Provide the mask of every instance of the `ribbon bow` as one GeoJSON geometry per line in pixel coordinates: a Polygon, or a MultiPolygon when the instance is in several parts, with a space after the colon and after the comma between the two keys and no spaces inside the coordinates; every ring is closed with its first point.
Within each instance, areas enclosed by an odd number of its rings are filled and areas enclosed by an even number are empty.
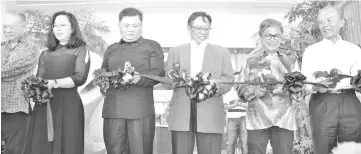
{"type": "Polygon", "coordinates": [[[303,87],[305,83],[306,79],[306,77],[302,74],[299,72],[291,72],[293,73],[288,73],[284,75],[284,81],[283,86],[282,88],[284,92],[288,92],[290,94],[291,98],[299,102],[303,97],[303,87]]]}
{"type": "Polygon", "coordinates": [[[131,63],[127,61],[128,62],[125,62],[124,68],[122,71],[119,67],[119,69],[108,72],[104,69],[98,69],[93,72],[93,74],[95,77],[93,82],[100,87],[103,94],[105,94],[105,93],[110,86],[112,86],[117,89],[125,89],[129,88],[129,87],[133,81],[134,77],[134,72],[135,68],[131,66],[131,63]]]}
{"type": "Polygon", "coordinates": [[[167,74],[168,77],[173,80],[173,86],[174,88],[180,85],[181,85],[185,84],[188,77],[187,78],[186,71],[184,70],[180,70],[180,65],[178,64],[174,64],[173,67],[167,74]]]}
{"type": "Polygon", "coordinates": [[[330,82],[332,83],[329,86],[328,84],[328,88],[335,88],[338,82],[343,79],[346,78],[351,78],[352,76],[342,74],[340,70],[333,68],[335,69],[331,69],[329,73],[326,71],[316,71],[314,74],[314,75],[316,79],[319,78],[326,78],[325,81],[330,82]]]}
{"type": "Polygon", "coordinates": [[[283,89],[284,91],[288,91],[290,94],[294,94],[298,93],[302,90],[306,80],[306,77],[302,74],[299,72],[291,72],[293,73],[288,73],[284,75],[284,80],[283,89]]]}
{"type": "Polygon", "coordinates": [[[172,69],[167,73],[168,77],[172,79],[173,81],[173,86],[174,88],[178,87],[182,87],[184,86],[186,91],[187,97],[188,95],[191,100],[198,102],[203,101],[215,95],[218,89],[215,82],[210,81],[211,75],[210,73],[203,73],[201,72],[197,74],[195,78],[192,78],[188,76],[186,71],[184,70],[180,70],[180,68],[179,64],[174,64],[172,69]]]}
{"type": "Polygon", "coordinates": [[[39,105],[41,105],[45,104],[51,100],[54,96],[48,88],[47,86],[48,82],[48,81],[42,79],[41,77],[29,76],[21,82],[22,86],[21,89],[26,91],[28,95],[28,98],[32,98],[35,103],[39,105]]]}
{"type": "Polygon", "coordinates": [[[198,102],[203,101],[215,95],[218,89],[215,83],[210,81],[211,74],[209,73],[203,73],[201,72],[197,74],[195,78],[189,78],[186,82],[186,92],[190,99],[198,102]]]}

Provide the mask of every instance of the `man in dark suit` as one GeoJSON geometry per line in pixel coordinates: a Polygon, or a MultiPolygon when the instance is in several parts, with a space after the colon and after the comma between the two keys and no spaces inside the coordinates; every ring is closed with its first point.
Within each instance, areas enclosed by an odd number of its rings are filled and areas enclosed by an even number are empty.
{"type": "MultiPolygon", "coordinates": [[[[151,154],[153,150],[153,142],[155,127],[155,114],[153,94],[153,86],[159,82],[135,75],[133,83],[127,90],[119,90],[111,86],[107,91],[103,109],[104,127],[104,140],[108,154],[151,154]]],[[[142,12],[134,8],[126,8],[119,13],[119,27],[122,38],[120,41],[109,46],[105,52],[102,67],[108,71],[112,71],[119,68],[123,68],[126,61],[131,62],[132,66],[135,67],[135,71],[151,75],[164,76],[164,65],[163,61],[164,57],[161,47],[156,41],[142,38],[142,22],[143,16],[142,12]]]]}
{"type": "MultiPolygon", "coordinates": [[[[173,89],[173,95],[170,104],[169,118],[168,119],[169,129],[172,134],[172,144],[173,154],[192,154],[194,149],[195,137],[196,135],[196,139],[198,154],[221,154],[222,136],[224,130],[225,122],[223,101],[221,95],[227,92],[231,89],[232,85],[221,85],[217,85],[219,89],[216,95],[208,99],[197,104],[197,132],[193,134],[190,130],[190,110],[191,102],[188,96],[187,96],[184,88],[179,88],[173,89]]],[[[211,28],[212,19],[206,12],[195,12],[188,18],[188,28],[191,38],[190,42],[170,49],[167,61],[166,69],[170,70],[174,64],[179,64],[181,70],[185,70],[189,75],[194,77],[198,72],[211,73],[213,79],[220,79],[226,81],[233,81],[233,71],[230,58],[230,54],[228,50],[218,45],[208,43],[209,32],[211,28]]],[[[171,89],[172,85],[163,84],[164,88],[171,89]]]]}

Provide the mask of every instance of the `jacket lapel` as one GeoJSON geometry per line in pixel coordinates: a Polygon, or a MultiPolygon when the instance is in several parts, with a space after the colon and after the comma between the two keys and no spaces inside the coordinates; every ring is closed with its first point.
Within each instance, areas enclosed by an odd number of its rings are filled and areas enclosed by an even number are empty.
{"type": "Polygon", "coordinates": [[[185,45],[184,48],[181,49],[180,54],[180,59],[181,59],[180,61],[181,69],[185,69],[188,75],[190,74],[191,67],[190,66],[190,54],[191,50],[190,52],[191,48],[189,43],[185,45]]]}

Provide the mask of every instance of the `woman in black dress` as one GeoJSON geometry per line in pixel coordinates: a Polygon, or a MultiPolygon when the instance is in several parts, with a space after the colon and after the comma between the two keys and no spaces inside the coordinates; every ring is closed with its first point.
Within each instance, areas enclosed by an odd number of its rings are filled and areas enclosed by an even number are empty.
{"type": "Polygon", "coordinates": [[[53,99],[45,105],[35,105],[34,109],[31,115],[30,123],[27,137],[25,153],[28,154],[84,154],[84,111],[82,101],[78,93],[77,88],[86,82],[90,64],[90,58],[81,34],[78,23],[74,15],[64,11],[54,13],[52,20],[50,31],[49,31],[47,44],[48,50],[43,51],[39,58],[39,62],[37,76],[49,81],[48,86],[54,95],[53,99]],[[51,122],[53,125],[53,133],[48,131],[48,127],[51,122]],[[47,119],[48,114],[49,109],[52,113],[51,120],[47,119]]]}

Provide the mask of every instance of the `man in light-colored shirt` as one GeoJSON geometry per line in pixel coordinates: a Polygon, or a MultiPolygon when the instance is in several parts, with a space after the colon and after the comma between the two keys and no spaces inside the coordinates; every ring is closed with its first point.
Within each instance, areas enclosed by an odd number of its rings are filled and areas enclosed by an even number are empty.
{"type": "MultiPolygon", "coordinates": [[[[197,103],[196,108],[197,117],[196,132],[192,127],[194,123],[190,123],[195,119],[191,119],[191,108],[191,102],[186,93],[184,88],[177,88],[173,89],[173,94],[169,105],[170,107],[168,121],[168,125],[172,135],[172,154],[192,154],[193,152],[195,142],[196,140],[198,154],[220,154],[222,145],[222,135],[224,132],[225,119],[224,114],[222,95],[230,90],[232,86],[217,84],[218,90],[216,95],[203,101],[197,103]]],[[[230,54],[228,50],[220,46],[213,44],[207,42],[211,28],[212,21],[211,16],[204,12],[195,12],[188,17],[188,22],[187,26],[191,39],[190,43],[183,44],[170,49],[169,54],[167,59],[166,70],[171,70],[174,64],[179,64],[181,70],[185,70],[190,76],[195,77],[200,72],[212,74],[211,80],[218,79],[229,81],[233,81],[233,72],[230,58],[230,54]]],[[[167,89],[172,89],[171,85],[162,84],[167,89]]]]}
{"type": "MultiPolygon", "coordinates": [[[[311,96],[309,108],[310,112],[314,147],[317,154],[329,154],[332,148],[336,146],[337,142],[351,142],[349,141],[361,142],[361,103],[357,98],[348,78],[340,81],[335,88],[330,89],[308,86],[306,86],[307,90],[315,92],[311,96]]],[[[356,45],[343,40],[342,39],[339,34],[340,30],[344,25],[344,20],[339,10],[333,7],[325,7],[319,11],[318,18],[319,27],[324,38],[321,42],[309,46],[305,51],[302,62],[302,73],[306,76],[308,81],[316,81],[313,75],[316,71],[329,71],[334,68],[340,70],[342,74],[352,75],[352,76],[356,75],[357,70],[361,70],[361,49],[356,45]]]]}
{"type": "Polygon", "coordinates": [[[3,34],[7,41],[1,43],[1,116],[1,137],[5,144],[5,154],[22,154],[23,149],[28,118],[29,108],[28,100],[21,90],[21,82],[27,77],[33,74],[36,66],[39,53],[39,48],[37,48],[27,39],[24,36],[26,24],[26,19],[24,14],[16,12],[6,12],[3,17],[3,34]]]}
{"type": "MultiPolygon", "coordinates": [[[[228,121],[227,126],[227,139],[228,137],[227,145],[227,154],[247,154],[248,153],[247,142],[247,132],[245,124],[246,122],[245,115],[246,117],[246,111],[248,107],[248,105],[249,104],[240,102],[236,91],[233,87],[229,92],[223,95],[223,100],[225,104],[224,109],[228,111],[227,114],[228,121]],[[236,146],[239,152],[237,153],[235,149],[236,149],[236,146]],[[239,140],[239,144],[237,144],[237,140],[239,140]]],[[[235,79],[237,79],[240,72],[236,72],[235,75],[235,79]]]]}

